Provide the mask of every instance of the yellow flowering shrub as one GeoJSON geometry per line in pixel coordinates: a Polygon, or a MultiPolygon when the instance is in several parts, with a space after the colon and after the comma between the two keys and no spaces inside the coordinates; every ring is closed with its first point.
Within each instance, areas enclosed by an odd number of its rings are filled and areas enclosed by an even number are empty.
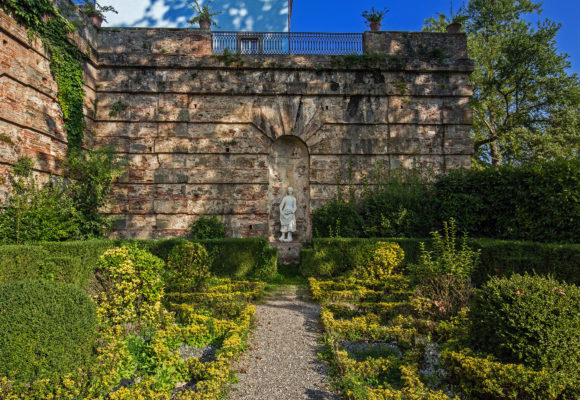
{"type": "Polygon", "coordinates": [[[563,372],[550,372],[545,369],[536,371],[519,364],[502,363],[490,357],[478,357],[466,350],[461,352],[449,351],[442,352],[442,356],[447,366],[452,379],[457,383],[463,393],[470,397],[482,398],[548,400],[554,400],[558,399],[567,400],[577,399],[580,394],[580,382],[572,376],[563,372]]]}
{"type": "Polygon", "coordinates": [[[107,250],[100,258],[95,273],[96,278],[100,285],[100,291],[95,297],[98,315],[101,321],[107,324],[114,325],[132,323],[137,321],[147,324],[153,323],[157,318],[161,309],[161,299],[163,295],[163,286],[161,278],[161,272],[164,265],[163,261],[144,250],[134,247],[125,246],[107,250]]]}
{"type": "Polygon", "coordinates": [[[573,374],[543,370],[534,370],[519,364],[506,364],[490,357],[485,358],[474,355],[466,346],[468,322],[467,309],[463,309],[455,316],[447,320],[425,318],[415,310],[419,306],[416,299],[411,302],[410,296],[413,292],[408,279],[391,275],[383,284],[375,279],[358,279],[352,278],[322,281],[311,278],[309,282],[313,297],[323,304],[321,311],[321,322],[331,349],[335,383],[345,398],[353,400],[419,400],[495,399],[534,400],[575,400],[580,398],[580,382],[573,374]],[[380,351],[373,351],[373,344],[376,340],[397,345],[401,352],[400,357],[391,358],[380,351]],[[379,301],[362,300],[369,291],[381,293],[379,301]]]}
{"type": "MultiPolygon", "coordinates": [[[[180,303],[168,303],[169,312],[150,308],[150,312],[142,312],[148,304],[139,301],[139,293],[129,293],[143,285],[130,275],[145,270],[138,265],[142,260],[131,259],[131,249],[121,248],[109,251],[103,256],[101,267],[108,267],[110,290],[99,295],[103,325],[97,343],[94,363],[85,369],[67,375],[56,381],[45,380],[28,383],[14,382],[0,376],[0,400],[102,400],[106,398],[113,400],[168,400],[172,399],[191,400],[214,400],[220,398],[231,377],[232,362],[244,349],[256,308],[248,303],[249,299],[259,297],[265,285],[260,282],[239,282],[226,279],[213,279],[214,286],[206,289],[204,295],[215,298],[224,293],[234,295],[216,302],[203,300],[199,303],[191,301],[180,303]],[[202,362],[196,358],[182,358],[179,351],[182,346],[202,347],[211,343],[220,343],[215,353],[215,361],[202,362]],[[195,392],[186,388],[173,392],[177,383],[193,381],[197,384],[195,392]],[[126,387],[117,388],[121,379],[133,379],[137,377],[142,378],[126,387]],[[125,309],[115,313],[112,306],[118,306],[125,309]],[[215,304],[220,309],[214,313],[215,304]]],[[[138,278],[155,283],[154,276],[138,278]]]]}
{"type": "Polygon", "coordinates": [[[398,243],[377,241],[379,242],[366,245],[362,250],[362,253],[352,274],[361,279],[366,279],[380,281],[389,277],[393,272],[404,260],[404,252],[398,243]]]}

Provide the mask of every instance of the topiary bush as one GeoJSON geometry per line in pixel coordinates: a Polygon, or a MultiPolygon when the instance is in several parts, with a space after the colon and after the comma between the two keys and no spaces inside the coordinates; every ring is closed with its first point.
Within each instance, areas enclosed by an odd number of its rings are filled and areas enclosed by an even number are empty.
{"type": "Polygon", "coordinates": [[[189,236],[194,239],[217,239],[224,238],[226,233],[226,228],[224,223],[215,215],[210,218],[201,215],[196,221],[192,223],[189,229],[189,236]]]}
{"type": "Polygon", "coordinates": [[[86,292],[70,284],[41,280],[11,281],[0,286],[0,375],[23,382],[31,382],[37,379],[46,379],[61,376],[87,364],[91,358],[97,325],[97,317],[95,305],[86,292]]]}
{"type": "Polygon", "coordinates": [[[509,278],[493,278],[477,291],[470,312],[471,320],[470,335],[473,345],[478,349],[492,354],[505,362],[518,362],[537,369],[544,367],[553,371],[563,370],[577,373],[577,368],[580,363],[580,290],[577,286],[560,282],[550,278],[535,276],[514,274],[509,278]]]}
{"type": "Polygon", "coordinates": [[[155,322],[159,314],[163,292],[163,283],[161,278],[164,262],[147,251],[134,246],[123,246],[108,250],[100,257],[95,273],[95,277],[98,282],[99,291],[96,297],[98,315],[103,323],[113,325],[131,323],[142,321],[149,323],[155,322]]]}
{"type": "Polygon", "coordinates": [[[193,242],[185,242],[184,244],[174,247],[170,253],[168,259],[166,275],[166,285],[168,289],[173,291],[196,290],[202,287],[204,283],[210,276],[210,258],[208,253],[205,248],[201,244],[193,242]]]}
{"type": "Polygon", "coordinates": [[[360,279],[383,280],[389,277],[392,273],[394,269],[401,265],[404,259],[404,251],[397,243],[378,241],[378,242],[367,244],[357,256],[357,265],[353,271],[353,275],[360,279]]]}
{"type": "Polygon", "coordinates": [[[352,203],[347,203],[338,200],[325,204],[314,212],[312,224],[315,237],[342,237],[351,238],[360,237],[362,233],[363,220],[352,203]]]}

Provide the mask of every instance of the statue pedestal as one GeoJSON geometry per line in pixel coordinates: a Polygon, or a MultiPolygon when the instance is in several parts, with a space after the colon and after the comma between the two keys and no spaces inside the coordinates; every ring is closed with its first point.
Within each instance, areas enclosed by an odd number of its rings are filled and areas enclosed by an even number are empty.
{"type": "Polygon", "coordinates": [[[270,245],[278,249],[279,253],[278,263],[283,265],[290,264],[300,264],[300,250],[304,244],[297,242],[291,242],[287,243],[281,242],[275,242],[270,245]]]}

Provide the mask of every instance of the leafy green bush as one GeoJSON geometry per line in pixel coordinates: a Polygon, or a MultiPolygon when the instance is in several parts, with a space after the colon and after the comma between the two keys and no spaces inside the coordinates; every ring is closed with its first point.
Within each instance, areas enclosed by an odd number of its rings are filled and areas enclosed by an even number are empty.
{"type": "Polygon", "coordinates": [[[362,233],[363,221],[356,208],[352,203],[346,203],[338,200],[325,204],[314,212],[312,224],[315,237],[360,237],[362,233]]]}
{"type": "Polygon", "coordinates": [[[15,177],[12,182],[12,194],[0,212],[0,243],[25,243],[29,242],[73,240],[103,236],[111,230],[111,220],[99,212],[106,202],[114,179],[120,175],[120,165],[111,149],[91,150],[72,152],[66,160],[66,176],[69,180],[66,184],[60,179],[53,179],[45,185],[38,185],[32,175],[32,160],[22,157],[13,169],[15,177]]]}
{"type": "Polygon", "coordinates": [[[301,249],[301,261],[300,270],[303,275],[309,277],[329,277],[341,275],[354,270],[360,262],[368,247],[379,241],[392,242],[396,243],[402,248],[405,257],[403,266],[414,262],[418,259],[420,239],[394,238],[387,238],[383,239],[375,238],[368,239],[356,238],[314,238],[312,244],[312,248],[305,248],[301,249]]]}
{"type": "Polygon", "coordinates": [[[404,250],[396,243],[380,241],[368,244],[362,248],[362,251],[353,272],[354,276],[362,279],[379,280],[383,280],[387,278],[392,274],[393,270],[399,266],[404,261],[404,250]]]}
{"type": "Polygon", "coordinates": [[[172,291],[177,291],[198,290],[210,276],[209,268],[210,264],[210,258],[206,250],[201,244],[192,242],[185,242],[184,244],[174,247],[168,258],[166,274],[166,287],[172,291]]]}
{"type": "Polygon", "coordinates": [[[16,177],[12,183],[12,194],[0,212],[0,243],[22,243],[36,241],[53,241],[68,240],[81,237],[81,232],[79,226],[80,218],[72,200],[67,195],[66,188],[62,181],[57,179],[42,186],[38,185],[32,175],[30,159],[21,158],[14,168],[16,177]]]}
{"type": "Polygon", "coordinates": [[[276,275],[278,254],[277,249],[271,247],[267,238],[263,237],[257,238],[201,240],[197,242],[203,245],[211,256],[213,260],[211,270],[212,274],[220,276],[228,276],[237,278],[248,277],[268,280],[276,275]]]}
{"type": "Polygon", "coordinates": [[[100,257],[95,273],[100,289],[96,296],[97,302],[97,312],[102,322],[113,325],[144,321],[151,323],[155,322],[159,315],[163,293],[163,283],[161,278],[164,262],[145,250],[132,246],[123,246],[108,250],[100,257]]]}
{"type": "Polygon", "coordinates": [[[112,148],[107,147],[99,149],[78,151],[69,155],[66,160],[65,167],[66,176],[71,182],[67,193],[80,217],[79,228],[83,238],[101,237],[109,233],[112,227],[111,218],[99,212],[107,202],[114,180],[122,175],[122,162],[112,148]]]}
{"type": "Polygon", "coordinates": [[[95,305],[84,291],[69,284],[40,280],[11,281],[0,286],[0,374],[23,382],[30,382],[36,379],[51,378],[71,372],[87,363],[91,357],[96,332],[97,320],[95,305]]]}
{"type": "Polygon", "coordinates": [[[468,171],[454,171],[438,177],[434,185],[435,195],[439,203],[440,215],[442,219],[455,218],[460,229],[476,236],[539,241],[580,242],[580,173],[580,157],[567,160],[557,160],[547,162],[468,171]]]}
{"type": "Polygon", "coordinates": [[[464,394],[464,398],[476,400],[500,399],[533,400],[577,400],[580,395],[580,388],[577,378],[564,372],[551,372],[544,369],[538,371],[519,364],[508,364],[499,362],[491,357],[479,357],[468,351],[457,352],[445,350],[441,354],[448,373],[448,381],[456,387],[464,394]]]}
{"type": "Polygon", "coordinates": [[[38,278],[66,282],[84,289],[90,289],[93,279],[93,272],[99,258],[105,250],[114,247],[114,240],[91,240],[89,241],[46,242],[30,245],[8,245],[0,246],[0,283],[16,280],[38,278]]]}
{"type": "Polygon", "coordinates": [[[423,243],[420,244],[421,253],[417,264],[413,265],[411,271],[415,278],[418,280],[443,276],[454,276],[461,279],[468,279],[477,265],[479,258],[479,251],[475,251],[470,248],[468,242],[467,235],[464,235],[460,249],[457,245],[455,222],[453,218],[448,222],[444,222],[443,235],[436,231],[432,232],[432,251],[426,250],[423,243]]]}
{"type": "Polygon", "coordinates": [[[196,221],[192,223],[189,229],[189,236],[194,239],[217,239],[224,238],[226,233],[226,228],[224,223],[215,215],[210,218],[201,215],[196,221]]]}
{"type": "Polygon", "coordinates": [[[425,316],[435,319],[446,319],[456,315],[461,309],[466,308],[472,296],[471,274],[476,268],[479,258],[479,251],[472,250],[468,244],[468,237],[464,235],[461,246],[457,246],[455,222],[452,218],[449,222],[443,222],[443,236],[438,232],[432,232],[431,251],[426,250],[424,244],[420,244],[421,253],[417,264],[411,266],[410,271],[417,284],[412,301],[415,309],[420,316],[425,316]]]}
{"type": "Polygon", "coordinates": [[[493,278],[477,291],[470,311],[471,319],[471,340],[476,348],[494,355],[503,361],[521,363],[533,368],[539,369],[543,367],[553,371],[568,371],[577,374],[580,362],[580,314],[578,309],[580,302],[580,290],[577,286],[560,282],[550,278],[535,276],[514,274],[509,278],[493,278]]]}
{"type": "Polygon", "coordinates": [[[477,239],[472,241],[473,245],[481,250],[481,261],[472,275],[473,284],[481,285],[492,275],[508,276],[514,273],[532,272],[539,275],[551,275],[556,279],[580,285],[580,275],[577,270],[580,263],[580,244],[556,244],[533,242],[526,242],[484,239],[477,239]]]}

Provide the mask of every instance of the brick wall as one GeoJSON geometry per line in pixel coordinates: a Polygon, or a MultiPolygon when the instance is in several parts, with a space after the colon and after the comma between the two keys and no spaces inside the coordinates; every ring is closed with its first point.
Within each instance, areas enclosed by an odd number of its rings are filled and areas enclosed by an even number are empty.
{"type": "MultiPolygon", "coordinates": [[[[14,19],[0,9],[0,201],[8,194],[12,165],[22,156],[30,157],[34,162],[34,174],[39,181],[44,181],[52,175],[60,175],[62,171],[62,163],[67,151],[67,140],[61,110],[57,100],[58,88],[50,70],[49,57],[40,39],[30,40],[26,29],[16,23],[14,19]]],[[[86,64],[84,72],[87,125],[92,126],[92,110],[95,97],[95,84],[97,67],[94,54],[86,64]]],[[[91,28],[86,28],[74,37],[78,45],[85,50],[90,47],[95,31],[91,28]]]]}

